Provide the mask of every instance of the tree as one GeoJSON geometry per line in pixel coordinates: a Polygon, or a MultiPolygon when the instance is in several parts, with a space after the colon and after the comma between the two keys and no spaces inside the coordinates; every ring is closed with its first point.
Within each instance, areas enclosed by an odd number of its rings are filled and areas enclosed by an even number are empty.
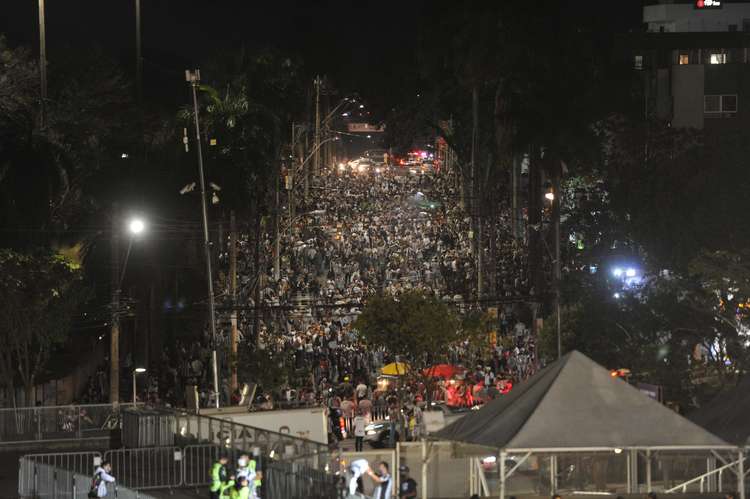
{"type": "Polygon", "coordinates": [[[14,381],[19,378],[26,393],[26,404],[30,403],[34,386],[54,350],[67,340],[72,319],[78,308],[86,300],[87,292],[83,284],[82,273],[62,258],[48,252],[22,253],[4,249],[0,253],[0,272],[4,276],[0,283],[0,339],[4,347],[0,350],[0,371],[10,392],[14,393],[14,381]]]}
{"type": "Polygon", "coordinates": [[[418,292],[409,292],[398,296],[377,296],[370,299],[353,326],[359,331],[366,344],[375,347],[383,347],[391,353],[398,356],[415,370],[419,370],[445,357],[446,347],[461,339],[457,319],[444,303],[437,299],[418,292]]]}

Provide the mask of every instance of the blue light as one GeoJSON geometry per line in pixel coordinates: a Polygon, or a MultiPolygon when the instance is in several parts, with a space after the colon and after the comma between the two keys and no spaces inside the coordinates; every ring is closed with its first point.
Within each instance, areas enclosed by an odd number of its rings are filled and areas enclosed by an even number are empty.
{"type": "Polygon", "coordinates": [[[628,268],[626,271],[626,276],[630,278],[635,277],[637,274],[637,272],[635,268],[628,268]]]}
{"type": "Polygon", "coordinates": [[[614,276],[619,278],[620,277],[623,275],[623,269],[619,268],[620,267],[615,267],[612,272],[614,276]]]}

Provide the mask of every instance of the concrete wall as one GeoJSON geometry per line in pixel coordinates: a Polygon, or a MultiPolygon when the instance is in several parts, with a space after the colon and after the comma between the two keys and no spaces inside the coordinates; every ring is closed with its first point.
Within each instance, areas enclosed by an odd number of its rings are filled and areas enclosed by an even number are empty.
{"type": "Polygon", "coordinates": [[[672,69],[671,93],[673,98],[673,112],[672,125],[678,127],[689,127],[702,129],[704,125],[704,79],[705,65],[674,65],[672,69]]]}

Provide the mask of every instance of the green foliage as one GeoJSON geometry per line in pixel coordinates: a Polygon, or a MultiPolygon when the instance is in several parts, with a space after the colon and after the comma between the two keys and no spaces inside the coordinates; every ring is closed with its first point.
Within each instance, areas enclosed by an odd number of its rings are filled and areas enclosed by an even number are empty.
{"type": "Polygon", "coordinates": [[[24,254],[3,248],[0,252],[0,272],[4,276],[0,283],[0,340],[3,345],[0,355],[0,371],[7,385],[13,386],[14,380],[20,379],[28,393],[41,373],[54,350],[68,339],[71,321],[79,306],[86,300],[88,293],[83,284],[82,275],[70,262],[59,256],[42,251],[24,254]]]}
{"type": "Polygon", "coordinates": [[[461,340],[464,336],[460,331],[457,319],[444,303],[437,299],[417,292],[409,292],[398,296],[377,296],[370,299],[354,325],[361,335],[366,344],[376,347],[384,347],[390,352],[396,355],[416,369],[421,369],[445,356],[447,346],[461,340]]]}

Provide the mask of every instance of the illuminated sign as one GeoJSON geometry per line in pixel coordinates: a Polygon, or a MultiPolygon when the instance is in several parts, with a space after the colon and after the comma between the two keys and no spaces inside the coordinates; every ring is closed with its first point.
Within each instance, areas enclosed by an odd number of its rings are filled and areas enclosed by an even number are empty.
{"type": "Polygon", "coordinates": [[[721,9],[722,7],[723,0],[695,0],[695,9],[721,9]]]}
{"type": "Polygon", "coordinates": [[[378,126],[365,123],[348,123],[347,126],[348,132],[353,133],[380,133],[385,131],[385,126],[383,125],[378,126]]]}

